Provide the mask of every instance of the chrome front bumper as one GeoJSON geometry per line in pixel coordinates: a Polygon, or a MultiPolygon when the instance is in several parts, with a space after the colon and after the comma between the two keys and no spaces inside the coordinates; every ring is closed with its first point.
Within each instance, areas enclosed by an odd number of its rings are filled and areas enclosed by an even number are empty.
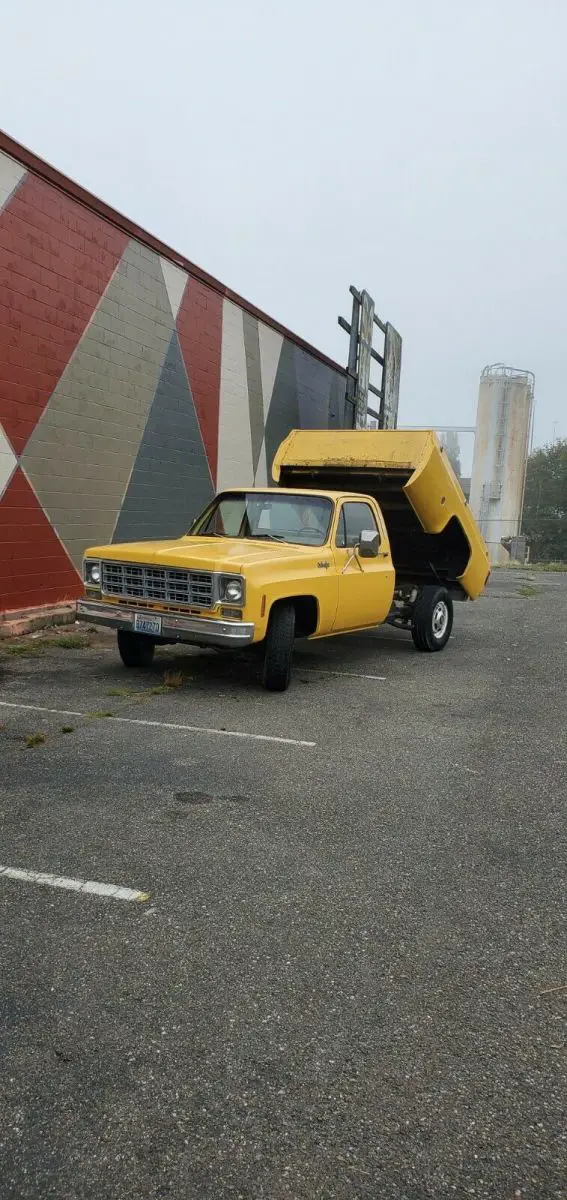
{"type": "Polygon", "coordinates": [[[112,605],[86,600],[78,600],[77,605],[77,619],[94,624],[98,624],[119,630],[133,631],[136,612],[141,616],[160,616],[162,620],[162,640],[174,642],[183,642],[196,645],[232,647],[246,646],[252,643],[254,635],[254,624],[237,621],[218,620],[209,618],[170,613],[136,609],[119,605],[112,605]]]}

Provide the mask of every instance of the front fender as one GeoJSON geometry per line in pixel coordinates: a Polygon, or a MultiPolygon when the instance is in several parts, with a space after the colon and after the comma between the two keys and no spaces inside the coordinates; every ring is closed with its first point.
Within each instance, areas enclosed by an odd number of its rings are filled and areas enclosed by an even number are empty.
{"type": "Polygon", "coordinates": [[[309,597],[314,599],[317,605],[317,634],[321,635],[331,631],[337,610],[338,600],[338,580],[333,562],[331,560],[329,568],[317,568],[317,574],[300,572],[296,576],[287,574],[263,583],[255,582],[253,592],[250,588],[250,605],[247,604],[244,620],[255,622],[255,641],[262,640],[266,635],[271,608],[279,601],[301,597],[309,597]]]}

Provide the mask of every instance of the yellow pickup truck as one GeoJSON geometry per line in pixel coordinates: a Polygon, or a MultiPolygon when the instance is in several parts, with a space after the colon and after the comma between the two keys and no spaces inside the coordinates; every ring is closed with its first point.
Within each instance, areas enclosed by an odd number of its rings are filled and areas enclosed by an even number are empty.
{"type": "Polygon", "coordinates": [[[474,599],[482,592],[490,571],[488,552],[446,455],[432,431],[293,431],[279,447],[271,470],[277,487],[232,489],[217,495],[186,535],[174,540],[114,544],[87,549],[84,559],[85,598],[77,604],[78,619],[116,628],[121,658],[126,667],[150,666],[156,645],[179,642],[225,648],[262,646],[264,687],[282,692],[290,683],[294,639],[315,639],[372,627],[387,621],[410,632],[418,651],[441,651],[451,635],[454,600],[474,599]]]}

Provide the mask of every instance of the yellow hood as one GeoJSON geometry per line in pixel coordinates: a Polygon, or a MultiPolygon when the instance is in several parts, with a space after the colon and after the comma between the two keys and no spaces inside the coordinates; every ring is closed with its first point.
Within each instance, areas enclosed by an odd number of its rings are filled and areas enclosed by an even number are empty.
{"type": "Polygon", "coordinates": [[[85,557],[103,559],[109,561],[139,563],[185,569],[217,571],[228,573],[245,573],[247,568],[299,558],[311,558],[315,555],[320,556],[324,548],[261,540],[253,541],[239,538],[235,539],[212,537],[184,537],[176,540],[148,541],[93,547],[85,551],[85,557]]]}

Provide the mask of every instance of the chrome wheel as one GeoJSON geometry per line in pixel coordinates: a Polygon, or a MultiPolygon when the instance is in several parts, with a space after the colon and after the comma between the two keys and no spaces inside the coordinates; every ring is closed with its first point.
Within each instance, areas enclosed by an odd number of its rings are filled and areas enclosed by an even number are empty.
{"type": "Polygon", "coordinates": [[[446,632],[449,620],[449,612],[447,604],[444,600],[439,600],[435,606],[432,616],[432,632],[436,640],[442,639],[446,632]]]}

